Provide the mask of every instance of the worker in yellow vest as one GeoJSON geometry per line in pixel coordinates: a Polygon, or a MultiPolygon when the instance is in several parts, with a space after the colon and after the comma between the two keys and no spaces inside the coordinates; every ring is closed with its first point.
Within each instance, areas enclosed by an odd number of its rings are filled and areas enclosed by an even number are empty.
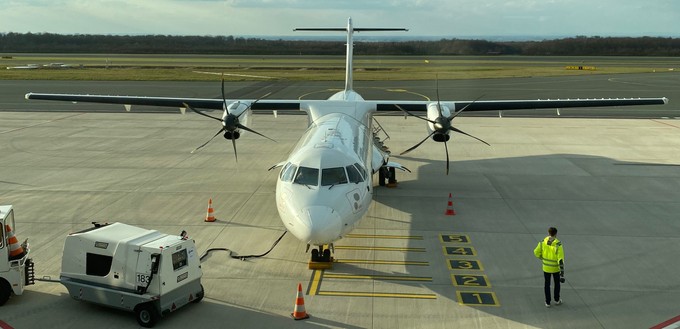
{"type": "Polygon", "coordinates": [[[557,231],[556,227],[550,227],[548,230],[549,235],[541,241],[539,241],[534,251],[535,256],[542,261],[542,266],[544,274],[545,284],[544,283],[545,302],[545,306],[549,308],[551,305],[551,297],[550,290],[552,276],[555,285],[554,290],[554,300],[556,305],[562,305],[562,300],[560,297],[560,284],[565,282],[564,275],[564,252],[562,244],[556,237],[557,231]]]}

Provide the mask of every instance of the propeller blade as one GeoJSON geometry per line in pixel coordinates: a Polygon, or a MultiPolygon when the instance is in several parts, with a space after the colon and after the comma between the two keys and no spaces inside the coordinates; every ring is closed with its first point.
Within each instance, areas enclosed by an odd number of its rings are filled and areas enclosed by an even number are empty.
{"type": "Polygon", "coordinates": [[[224,108],[227,113],[227,116],[229,113],[228,106],[227,106],[225,94],[224,87],[224,74],[222,74],[221,81],[221,94],[224,108]]]}
{"type": "Polygon", "coordinates": [[[225,129],[224,127],[218,131],[215,135],[206,142],[193,150],[190,153],[192,154],[205,146],[209,143],[217,136],[222,133],[225,129]]]}
{"type": "Polygon", "coordinates": [[[204,113],[190,106],[186,103],[183,103],[183,105],[187,108],[200,115],[216,120],[222,122],[222,119],[220,118],[214,117],[210,115],[204,113]]]}
{"type": "Polygon", "coordinates": [[[436,90],[437,106],[440,118],[442,115],[442,113],[440,99],[438,85],[438,74],[436,77],[436,90]]]}
{"type": "Polygon", "coordinates": [[[232,137],[231,141],[232,141],[233,148],[235,156],[235,161],[238,162],[237,156],[236,145],[235,139],[232,137]]]}
{"type": "Polygon", "coordinates": [[[403,155],[413,150],[418,147],[422,144],[433,135],[437,132],[435,131],[434,131],[431,133],[421,141],[417,144],[410,148],[405,151],[404,151],[399,155],[403,155]]]}
{"type": "Polygon", "coordinates": [[[250,132],[256,134],[272,141],[276,142],[276,141],[258,132],[243,125],[239,123],[239,124],[236,125],[236,127],[250,132]]]}
{"type": "Polygon", "coordinates": [[[267,97],[272,93],[270,92],[266,94],[257,99],[250,103],[246,109],[237,116],[235,117],[238,118],[243,114],[247,112],[251,107],[262,99],[267,97]]]}
{"type": "Polygon", "coordinates": [[[475,99],[470,103],[464,107],[459,111],[454,113],[451,117],[448,118],[449,122],[450,122],[462,112],[466,109],[484,96],[486,95],[481,95],[475,99]]]}
{"type": "Polygon", "coordinates": [[[483,140],[479,138],[464,132],[458,128],[452,127],[449,129],[451,130],[470,137],[475,139],[489,146],[490,146],[490,144],[483,140]]]}
{"type": "Polygon", "coordinates": [[[394,104],[398,109],[404,112],[409,115],[417,118],[431,123],[434,124],[435,122],[427,118],[423,117],[413,114],[410,112],[404,109],[399,105],[398,104],[394,104]]]}
{"type": "Polygon", "coordinates": [[[449,158],[449,154],[446,140],[444,143],[446,155],[446,175],[450,174],[449,173],[449,165],[450,163],[449,158]]]}

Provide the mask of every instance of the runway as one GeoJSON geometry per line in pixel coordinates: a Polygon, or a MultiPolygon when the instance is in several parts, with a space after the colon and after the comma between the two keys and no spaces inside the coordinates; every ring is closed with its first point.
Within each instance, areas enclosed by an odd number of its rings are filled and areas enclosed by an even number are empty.
{"type": "MultiPolygon", "coordinates": [[[[485,81],[440,81],[441,98],[474,99],[485,90],[487,99],[581,97],[669,97],[669,105],[657,108],[613,109],[628,119],[576,118],[556,118],[553,110],[539,111],[544,117],[462,117],[455,120],[456,126],[491,143],[491,148],[459,134],[450,142],[451,174],[446,177],[443,145],[429,141],[407,155],[393,158],[414,172],[398,175],[398,188],[374,187],[374,203],[353,234],[337,242],[335,268],[325,271],[307,271],[305,245],[287,234],[268,256],[246,261],[231,259],[224,253],[213,253],[202,262],[206,299],[162,318],[157,328],[207,327],[274,328],[633,328],[650,327],[679,315],[680,291],[677,279],[680,263],[674,261],[680,246],[680,124],[677,118],[680,75],[672,74],[582,78],[509,79],[485,81]],[[566,283],[562,289],[564,304],[547,309],[543,304],[543,280],[539,263],[531,252],[550,226],[556,226],[566,252],[566,283]],[[309,320],[291,320],[297,284],[302,284],[309,320]],[[455,216],[446,215],[450,193],[455,216]]],[[[37,276],[58,277],[66,234],[89,227],[91,221],[118,221],[171,233],[188,232],[201,254],[209,248],[227,247],[242,255],[265,252],[284,230],[273,202],[277,172],[266,169],[285,159],[306,127],[305,116],[255,115],[252,127],[275,139],[276,143],[248,134],[238,140],[239,162],[235,163],[230,143],[218,139],[195,155],[189,152],[214,134],[216,123],[196,115],[134,109],[130,114],[115,106],[24,101],[24,92],[74,92],[137,95],[211,97],[219,96],[219,83],[153,82],[94,82],[2,81],[0,91],[0,193],[3,203],[15,205],[18,240],[29,238],[37,276]],[[204,223],[208,198],[212,198],[217,223],[204,223]]],[[[137,328],[133,314],[73,301],[59,283],[38,282],[0,308],[0,320],[14,328],[137,328]]],[[[327,97],[323,90],[339,87],[330,83],[298,82],[273,87],[267,83],[228,83],[228,97],[257,97],[268,88],[278,89],[270,98],[327,97]]],[[[397,154],[427,136],[422,121],[397,116],[377,117],[391,136],[386,144],[397,154]]],[[[434,99],[433,82],[393,82],[356,83],[364,97],[415,99],[417,93],[434,99]]]]}

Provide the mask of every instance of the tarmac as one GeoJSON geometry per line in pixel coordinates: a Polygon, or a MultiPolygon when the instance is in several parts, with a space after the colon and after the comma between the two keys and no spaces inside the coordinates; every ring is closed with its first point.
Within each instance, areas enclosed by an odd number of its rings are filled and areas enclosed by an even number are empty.
{"type": "MultiPolygon", "coordinates": [[[[430,140],[406,156],[392,158],[414,172],[399,174],[397,188],[375,187],[372,206],[353,234],[337,242],[333,270],[309,271],[304,244],[287,234],[266,257],[240,261],[218,251],[207,256],[202,264],[206,299],[163,317],[156,328],[593,328],[648,328],[680,315],[680,263],[676,261],[680,246],[680,121],[669,117],[634,119],[503,117],[457,117],[455,126],[490,143],[489,147],[463,135],[455,135],[449,145],[452,172],[446,176],[444,146],[430,140]],[[566,252],[566,282],[562,287],[563,305],[544,307],[542,266],[532,253],[551,225],[557,227],[566,252]],[[291,320],[298,283],[302,283],[308,320],[291,320]]],[[[255,115],[251,127],[275,139],[277,143],[246,133],[237,143],[239,161],[235,162],[230,143],[219,138],[194,155],[189,152],[210,138],[220,125],[195,114],[126,112],[115,106],[18,101],[5,97],[0,102],[0,204],[14,204],[18,240],[29,239],[37,276],[58,279],[66,234],[92,226],[91,221],[127,223],[178,235],[183,229],[195,240],[200,254],[211,248],[228,248],[238,255],[264,253],[285,230],[275,209],[275,186],[278,170],[266,171],[269,167],[285,159],[306,127],[306,116],[255,115]],[[218,221],[204,222],[210,197],[218,221]]],[[[60,283],[38,282],[0,308],[0,323],[13,328],[138,328],[134,314],[72,300],[60,283]]],[[[386,143],[396,155],[419,141],[428,134],[421,121],[396,115],[376,118],[391,136],[386,143]]],[[[177,96],[203,97],[205,83],[169,83],[154,87],[177,96]]],[[[57,90],[77,89],[79,83],[68,86],[44,82],[12,82],[12,88],[38,92],[51,92],[40,88],[24,89],[32,83],[57,90]]],[[[629,96],[667,96],[672,101],[663,111],[678,111],[671,93],[639,87],[640,92],[629,96]]],[[[229,92],[257,92],[261,84],[228,84],[229,92]]],[[[680,76],[665,74],[669,90],[680,85],[680,76]]],[[[599,93],[627,94],[610,86],[601,86],[599,93]]],[[[161,96],[138,86],[135,94],[161,96]]],[[[529,89],[516,97],[541,98],[529,89]]],[[[577,91],[585,84],[578,80],[572,84],[577,91]]],[[[643,107],[629,113],[650,113],[643,107]]],[[[647,85],[660,84],[648,76],[647,85]]],[[[309,82],[304,87],[324,89],[309,82]]]]}

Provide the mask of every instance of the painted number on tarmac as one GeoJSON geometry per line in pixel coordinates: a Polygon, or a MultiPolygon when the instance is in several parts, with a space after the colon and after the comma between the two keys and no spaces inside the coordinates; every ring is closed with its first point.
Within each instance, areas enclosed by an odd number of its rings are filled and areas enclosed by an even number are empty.
{"type": "Polygon", "coordinates": [[[494,293],[490,292],[461,292],[457,292],[458,298],[459,303],[464,305],[483,306],[500,306],[494,293]]]}
{"type": "Polygon", "coordinates": [[[452,277],[453,284],[456,286],[473,287],[491,287],[486,275],[476,275],[464,274],[466,275],[453,274],[452,277]]]}
{"type": "Polygon", "coordinates": [[[476,252],[474,248],[470,247],[452,247],[444,246],[444,253],[447,255],[471,256],[476,256],[476,252]]]}
{"type": "Polygon", "coordinates": [[[455,270],[483,270],[482,266],[480,262],[476,260],[467,260],[453,259],[449,259],[448,261],[450,269],[455,270]]]}
{"type": "Polygon", "coordinates": [[[467,235],[449,234],[442,234],[441,233],[440,238],[443,243],[470,243],[470,239],[467,235]]]}

